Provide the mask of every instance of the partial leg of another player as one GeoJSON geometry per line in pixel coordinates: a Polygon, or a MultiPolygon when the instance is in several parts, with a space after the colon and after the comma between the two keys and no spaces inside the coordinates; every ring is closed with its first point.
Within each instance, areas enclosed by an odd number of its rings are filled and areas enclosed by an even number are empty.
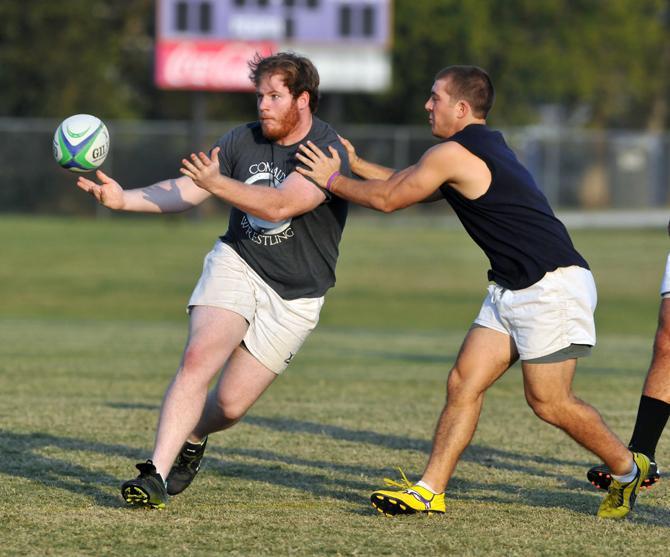
{"type": "MultiPolygon", "coordinates": [[[[663,298],[659,311],[658,325],[655,337],[651,364],[647,374],[629,447],[633,452],[640,452],[648,456],[651,462],[650,470],[647,476],[643,481],[643,487],[650,487],[660,479],[660,472],[656,462],[655,454],[657,445],[670,415],[670,298],[663,298]]],[[[607,489],[611,481],[611,473],[606,464],[595,466],[588,471],[587,477],[592,484],[599,488],[607,489]]]]}

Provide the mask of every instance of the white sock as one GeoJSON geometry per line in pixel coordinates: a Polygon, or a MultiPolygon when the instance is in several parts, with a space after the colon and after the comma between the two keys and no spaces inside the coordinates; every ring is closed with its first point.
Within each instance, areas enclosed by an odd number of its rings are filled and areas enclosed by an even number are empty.
{"type": "Polygon", "coordinates": [[[438,494],[432,487],[427,484],[422,480],[419,480],[415,485],[419,486],[429,491],[434,494],[438,494]]]}
{"type": "Polygon", "coordinates": [[[634,461],[633,463],[633,467],[632,471],[627,474],[619,476],[612,474],[612,478],[623,484],[629,483],[634,480],[638,472],[638,468],[634,461]]]}
{"type": "Polygon", "coordinates": [[[192,441],[188,438],[187,437],[187,442],[192,445],[203,445],[207,438],[207,436],[205,436],[199,441],[192,441]]]}

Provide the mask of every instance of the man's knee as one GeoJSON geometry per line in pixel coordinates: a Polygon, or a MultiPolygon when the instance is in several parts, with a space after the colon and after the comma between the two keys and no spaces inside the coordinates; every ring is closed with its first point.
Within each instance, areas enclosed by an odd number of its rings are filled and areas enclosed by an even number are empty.
{"type": "Polygon", "coordinates": [[[179,374],[182,378],[197,379],[202,379],[208,382],[221,367],[226,362],[222,355],[218,353],[205,343],[197,342],[189,342],[184,351],[179,374]]]}
{"type": "Polygon", "coordinates": [[[526,391],[525,395],[527,402],[537,417],[550,424],[556,426],[560,426],[562,419],[569,410],[570,397],[556,396],[541,396],[537,394],[526,391]]]}
{"type": "Polygon", "coordinates": [[[202,367],[203,363],[206,359],[206,349],[198,343],[189,343],[185,348],[182,360],[182,368],[186,370],[194,370],[202,367]]]}
{"type": "Polygon", "coordinates": [[[555,414],[553,405],[545,401],[537,400],[539,399],[529,398],[527,395],[526,399],[528,404],[535,414],[538,417],[544,421],[549,423],[553,423],[553,419],[555,414]]]}
{"type": "Polygon", "coordinates": [[[666,354],[670,353],[670,298],[664,298],[661,303],[661,306],[659,311],[658,322],[654,343],[654,353],[661,352],[666,354]]]}
{"type": "Polygon", "coordinates": [[[218,392],[216,396],[216,405],[219,411],[220,416],[225,420],[229,422],[237,422],[242,419],[249,409],[250,405],[241,397],[233,393],[225,392],[218,392]]]}
{"type": "Polygon", "coordinates": [[[463,384],[463,379],[462,375],[460,371],[457,367],[453,367],[450,371],[448,376],[447,385],[447,396],[449,399],[454,398],[461,392],[463,384]]]}
{"type": "Polygon", "coordinates": [[[207,390],[210,382],[210,375],[206,374],[203,369],[191,362],[188,364],[184,364],[178,369],[174,381],[175,384],[180,385],[186,388],[195,388],[207,390]]]}
{"type": "Polygon", "coordinates": [[[447,400],[451,402],[462,401],[464,402],[477,400],[484,393],[485,389],[475,381],[467,376],[458,366],[454,366],[450,371],[447,383],[447,400]]]}
{"type": "Polygon", "coordinates": [[[670,321],[664,321],[659,323],[654,342],[654,357],[666,358],[670,359],[670,321]]]}

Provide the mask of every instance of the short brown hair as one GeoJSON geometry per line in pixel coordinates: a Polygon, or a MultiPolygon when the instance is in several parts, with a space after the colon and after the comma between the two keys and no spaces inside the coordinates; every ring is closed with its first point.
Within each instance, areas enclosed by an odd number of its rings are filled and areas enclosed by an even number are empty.
{"type": "Polygon", "coordinates": [[[435,80],[444,79],[449,79],[449,92],[450,96],[467,101],[470,105],[473,111],[474,116],[485,119],[493,105],[495,97],[495,91],[491,80],[486,71],[476,66],[458,65],[453,65],[442,69],[435,75],[435,80]]]}
{"type": "Polygon", "coordinates": [[[309,94],[309,106],[312,113],[317,111],[319,99],[319,74],[312,62],[308,59],[291,52],[280,52],[265,58],[258,54],[248,63],[250,70],[249,77],[257,88],[263,76],[277,74],[281,75],[286,86],[295,99],[305,91],[309,94]]]}

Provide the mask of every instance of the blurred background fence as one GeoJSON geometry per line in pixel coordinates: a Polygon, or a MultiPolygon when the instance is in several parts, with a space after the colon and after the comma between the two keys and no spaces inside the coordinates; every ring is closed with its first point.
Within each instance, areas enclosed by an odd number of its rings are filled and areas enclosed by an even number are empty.
{"type": "MultiPolygon", "coordinates": [[[[550,125],[503,129],[510,144],[530,170],[554,207],[558,209],[658,209],[667,206],[670,201],[670,134],[639,131],[589,130],[550,125]]],[[[0,158],[3,162],[3,171],[0,177],[0,211],[7,213],[95,214],[97,209],[92,200],[74,187],[75,175],[58,167],[52,157],[52,136],[59,121],[50,119],[0,118],[0,158]]],[[[106,121],[111,137],[111,152],[102,168],[126,187],[140,187],[178,174],[179,160],[193,150],[194,132],[189,121],[106,121]]],[[[339,131],[353,142],[364,157],[388,166],[399,168],[416,162],[423,152],[435,142],[426,126],[342,125],[339,131]]],[[[238,122],[210,122],[205,126],[201,148],[206,148],[238,122]]],[[[200,214],[218,213],[225,209],[221,204],[211,203],[204,207],[200,214]]],[[[428,205],[421,210],[433,210],[428,205]]]]}

